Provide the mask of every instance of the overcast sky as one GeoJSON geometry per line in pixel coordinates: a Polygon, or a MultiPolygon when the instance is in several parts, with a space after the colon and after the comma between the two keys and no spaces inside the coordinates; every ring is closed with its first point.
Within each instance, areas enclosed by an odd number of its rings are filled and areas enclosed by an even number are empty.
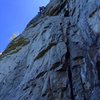
{"type": "Polygon", "coordinates": [[[50,0],[0,0],[0,52],[2,52],[6,47],[9,42],[11,36],[15,33],[21,33],[24,29],[28,23],[37,13],[39,9],[39,5],[40,6],[44,5],[43,6],[47,5],[50,0]]]}

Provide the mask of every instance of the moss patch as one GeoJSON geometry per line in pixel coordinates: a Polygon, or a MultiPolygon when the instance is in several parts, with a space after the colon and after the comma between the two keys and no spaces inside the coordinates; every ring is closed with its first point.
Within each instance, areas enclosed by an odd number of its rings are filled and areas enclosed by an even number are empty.
{"type": "Polygon", "coordinates": [[[55,47],[56,43],[53,43],[49,44],[49,46],[38,54],[34,60],[36,60],[44,56],[48,50],[50,50],[54,45],[55,47]]]}
{"type": "Polygon", "coordinates": [[[40,19],[42,18],[40,14],[37,15],[37,16],[30,21],[26,27],[26,29],[29,28],[33,28],[39,24],[42,20],[40,19]]]}
{"type": "Polygon", "coordinates": [[[19,49],[18,47],[20,47],[21,50],[21,47],[27,45],[29,42],[30,41],[22,37],[20,38],[16,41],[13,41],[9,47],[8,45],[8,48],[2,53],[5,54],[6,54],[12,51],[16,52],[17,51],[18,53],[19,49]],[[17,48],[18,48],[18,49],[17,50],[17,48]]]}

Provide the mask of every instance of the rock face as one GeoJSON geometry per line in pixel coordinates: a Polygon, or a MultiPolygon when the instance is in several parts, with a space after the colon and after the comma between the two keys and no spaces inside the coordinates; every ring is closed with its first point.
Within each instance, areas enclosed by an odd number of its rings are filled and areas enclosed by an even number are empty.
{"type": "Polygon", "coordinates": [[[47,6],[43,14],[39,14],[33,19],[29,23],[22,34],[20,35],[11,42],[6,49],[0,56],[0,100],[99,100],[100,98],[100,0],[50,0],[50,2],[47,6]]]}

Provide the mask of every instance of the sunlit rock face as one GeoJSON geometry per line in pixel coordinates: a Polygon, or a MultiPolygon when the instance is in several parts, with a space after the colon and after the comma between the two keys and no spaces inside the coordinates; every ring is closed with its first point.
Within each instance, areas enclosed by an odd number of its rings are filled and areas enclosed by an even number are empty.
{"type": "Polygon", "coordinates": [[[94,0],[50,0],[50,3],[46,7],[43,13],[38,15],[29,22],[23,33],[16,38],[9,44],[4,52],[0,56],[0,100],[99,100],[100,98],[100,1],[94,0]]]}

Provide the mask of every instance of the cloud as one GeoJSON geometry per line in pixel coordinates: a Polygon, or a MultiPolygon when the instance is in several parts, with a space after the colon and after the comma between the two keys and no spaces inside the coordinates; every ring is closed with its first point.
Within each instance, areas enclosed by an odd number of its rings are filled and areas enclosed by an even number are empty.
{"type": "Polygon", "coordinates": [[[2,55],[1,51],[0,54],[1,55],[2,55]]]}

